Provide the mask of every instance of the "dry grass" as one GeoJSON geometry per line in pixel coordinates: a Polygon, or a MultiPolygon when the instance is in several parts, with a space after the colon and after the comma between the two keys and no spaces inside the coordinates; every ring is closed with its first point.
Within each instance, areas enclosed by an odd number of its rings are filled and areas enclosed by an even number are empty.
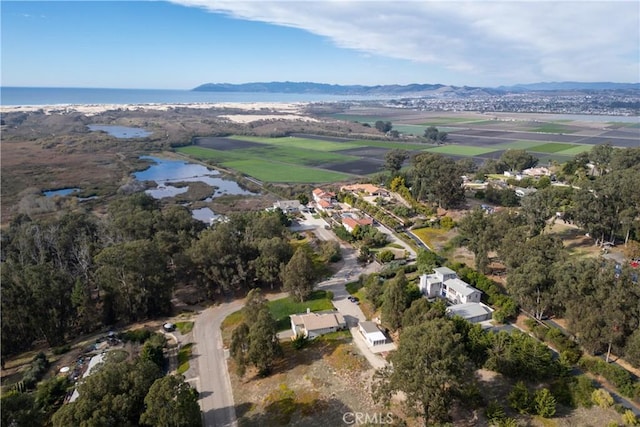
{"type": "Polygon", "coordinates": [[[266,378],[258,378],[251,369],[242,379],[235,376],[233,361],[229,362],[230,372],[239,424],[245,426],[285,425],[319,427],[330,425],[343,425],[342,417],[345,412],[363,411],[372,413],[382,410],[374,404],[370,398],[369,385],[372,372],[364,358],[352,344],[349,333],[337,333],[314,340],[301,350],[296,350],[287,342],[283,343],[285,357],[278,362],[272,375],[266,378]]]}

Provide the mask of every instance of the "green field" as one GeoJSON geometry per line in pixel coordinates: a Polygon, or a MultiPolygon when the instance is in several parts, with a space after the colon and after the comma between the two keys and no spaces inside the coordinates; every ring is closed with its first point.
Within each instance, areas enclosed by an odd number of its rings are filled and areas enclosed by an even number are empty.
{"type": "Polygon", "coordinates": [[[545,144],[545,142],[536,141],[530,140],[518,140],[513,142],[502,144],[494,145],[494,147],[501,149],[510,149],[515,150],[513,149],[524,150],[529,150],[539,145],[545,144]]]}
{"type": "Polygon", "coordinates": [[[294,146],[290,147],[282,145],[271,145],[265,144],[264,147],[259,147],[243,148],[232,150],[218,150],[202,147],[189,146],[176,149],[176,151],[204,160],[212,159],[219,163],[251,159],[268,160],[299,165],[315,166],[325,163],[340,162],[359,159],[357,157],[345,155],[328,151],[318,151],[310,149],[299,148],[294,146]]]}
{"type": "Polygon", "coordinates": [[[230,150],[235,158],[235,160],[252,159],[268,160],[285,163],[290,163],[299,165],[316,166],[324,163],[339,162],[358,159],[358,157],[351,156],[325,151],[317,151],[306,149],[273,145],[266,145],[262,147],[246,148],[244,149],[230,150]]]}
{"type": "Polygon", "coordinates": [[[555,143],[545,143],[531,148],[530,151],[542,153],[556,153],[574,148],[576,146],[575,144],[561,143],[555,143]]]}
{"type": "Polygon", "coordinates": [[[475,156],[497,151],[496,147],[482,147],[459,145],[447,145],[428,149],[427,151],[432,152],[443,154],[453,155],[470,156],[475,156]]]}
{"type": "Polygon", "coordinates": [[[288,137],[274,138],[264,137],[242,136],[232,136],[228,138],[244,141],[247,141],[277,146],[281,146],[289,148],[295,148],[318,151],[323,151],[328,152],[348,149],[357,147],[359,145],[348,142],[340,142],[326,141],[315,139],[288,137]]]}
{"type": "Polygon", "coordinates": [[[236,170],[262,181],[269,182],[313,183],[332,182],[347,180],[350,176],[346,174],[296,165],[257,159],[248,159],[244,160],[238,160],[222,163],[223,166],[236,170]]]}
{"type": "Polygon", "coordinates": [[[436,117],[432,118],[427,122],[422,123],[422,125],[427,126],[438,126],[455,124],[470,123],[479,124],[477,123],[488,122],[485,120],[481,120],[472,118],[458,117],[436,117]]]}
{"type": "Polygon", "coordinates": [[[534,128],[528,129],[533,132],[548,133],[573,133],[577,131],[566,127],[561,124],[550,123],[546,123],[542,125],[534,128]]]}
{"type": "Polygon", "coordinates": [[[220,163],[227,161],[237,160],[236,156],[234,156],[232,151],[224,151],[195,146],[187,146],[183,147],[179,147],[175,149],[176,152],[190,156],[200,160],[214,160],[215,162],[220,163]]]}
{"type": "Polygon", "coordinates": [[[571,148],[563,150],[557,154],[572,156],[585,152],[589,151],[594,147],[591,145],[573,145],[571,148]]]}

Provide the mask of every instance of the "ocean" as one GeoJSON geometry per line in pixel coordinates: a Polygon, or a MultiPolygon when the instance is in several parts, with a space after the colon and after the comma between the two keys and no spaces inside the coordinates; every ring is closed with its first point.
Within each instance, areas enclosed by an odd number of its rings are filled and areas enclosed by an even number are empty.
{"type": "Polygon", "coordinates": [[[0,106],[56,105],[64,104],[79,105],[114,104],[153,104],[196,103],[245,102],[310,102],[376,99],[380,98],[320,94],[270,93],[218,92],[199,92],[187,90],[122,89],[86,88],[46,88],[24,87],[0,87],[0,106]]]}

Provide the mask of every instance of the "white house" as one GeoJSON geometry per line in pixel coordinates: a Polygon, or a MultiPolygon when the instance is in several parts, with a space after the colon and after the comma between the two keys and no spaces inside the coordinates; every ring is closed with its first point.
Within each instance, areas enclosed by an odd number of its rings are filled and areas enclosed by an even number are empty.
{"type": "Polygon", "coordinates": [[[480,302],[481,296],[481,291],[480,291],[458,278],[446,280],[443,284],[443,290],[446,294],[447,299],[454,304],[464,304],[472,302],[480,302]]]}
{"type": "Polygon", "coordinates": [[[472,323],[477,323],[492,319],[492,314],[494,310],[490,307],[480,302],[471,302],[469,303],[452,305],[446,308],[447,315],[452,316],[459,316],[472,323]]]}
{"type": "Polygon", "coordinates": [[[457,278],[456,272],[446,267],[434,268],[434,273],[427,275],[425,274],[420,277],[419,287],[423,294],[429,298],[440,297],[444,297],[443,288],[443,283],[447,280],[457,278]]]}
{"type": "Polygon", "coordinates": [[[291,213],[300,211],[304,208],[302,204],[297,200],[280,200],[282,201],[277,201],[273,204],[273,208],[282,210],[285,213],[291,213]]]}
{"type": "Polygon", "coordinates": [[[376,323],[369,321],[361,321],[358,326],[360,332],[365,339],[368,345],[373,346],[382,345],[386,343],[387,339],[385,335],[379,329],[376,323]]]}
{"type": "Polygon", "coordinates": [[[293,332],[294,336],[302,335],[307,338],[312,339],[324,334],[341,330],[346,328],[346,323],[342,314],[337,312],[313,313],[308,311],[306,314],[300,314],[290,315],[292,332],[293,332]]]}
{"type": "Polygon", "coordinates": [[[538,190],[534,188],[525,188],[517,187],[516,189],[515,187],[515,192],[516,196],[520,197],[524,197],[531,194],[535,193],[538,190]]]}
{"type": "Polygon", "coordinates": [[[420,276],[419,288],[427,298],[431,298],[440,297],[445,298],[453,304],[463,304],[471,302],[480,302],[482,292],[459,279],[456,272],[446,267],[434,268],[434,273],[420,276]]]}

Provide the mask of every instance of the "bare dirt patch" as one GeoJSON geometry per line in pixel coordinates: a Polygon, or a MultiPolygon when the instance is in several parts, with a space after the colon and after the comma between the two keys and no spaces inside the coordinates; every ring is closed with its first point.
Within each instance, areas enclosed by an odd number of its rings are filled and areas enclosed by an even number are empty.
{"type": "Polygon", "coordinates": [[[382,171],[382,160],[363,159],[337,163],[319,165],[318,167],[320,168],[338,172],[361,175],[367,175],[382,171]]]}
{"type": "Polygon", "coordinates": [[[301,350],[294,350],[289,343],[284,343],[285,355],[276,366],[272,375],[266,378],[258,378],[250,370],[242,380],[235,375],[233,361],[229,363],[230,373],[239,424],[245,426],[284,425],[318,427],[333,425],[343,425],[343,414],[350,412],[380,412],[384,408],[377,407],[370,397],[370,383],[373,372],[346,332],[328,340],[324,338],[313,341],[301,350]]]}

